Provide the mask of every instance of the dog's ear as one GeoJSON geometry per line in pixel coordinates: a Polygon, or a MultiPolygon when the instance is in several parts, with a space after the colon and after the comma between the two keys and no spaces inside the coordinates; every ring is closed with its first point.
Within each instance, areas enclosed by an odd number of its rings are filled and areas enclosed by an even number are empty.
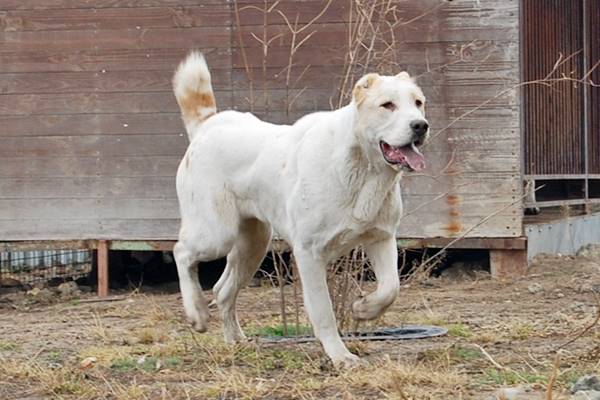
{"type": "Polygon", "coordinates": [[[353,98],[356,104],[360,104],[364,100],[365,96],[367,90],[372,87],[374,83],[378,80],[380,76],[376,73],[369,73],[358,80],[353,90],[352,95],[353,93],[353,98]]]}
{"type": "Polygon", "coordinates": [[[409,72],[403,71],[396,75],[396,78],[403,79],[405,79],[412,80],[412,79],[408,73],[409,72]]]}

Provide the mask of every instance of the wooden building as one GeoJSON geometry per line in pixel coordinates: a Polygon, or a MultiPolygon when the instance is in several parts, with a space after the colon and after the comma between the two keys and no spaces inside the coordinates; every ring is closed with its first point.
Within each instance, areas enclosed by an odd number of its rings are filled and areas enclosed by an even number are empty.
{"type": "MultiPolygon", "coordinates": [[[[427,173],[408,175],[403,182],[407,212],[398,231],[402,245],[441,247],[447,245],[492,249],[492,267],[522,264],[526,244],[523,227],[523,174],[541,175],[548,172],[523,166],[535,143],[533,119],[521,112],[521,74],[534,79],[552,67],[560,52],[595,46],[581,63],[580,75],[598,54],[598,43],[590,44],[592,25],[581,22],[600,9],[598,0],[548,0],[476,0],[400,0],[387,7],[364,3],[361,10],[353,0],[258,1],[122,0],[0,0],[0,237],[5,249],[67,246],[101,247],[101,258],[106,249],[169,249],[178,232],[178,209],[173,177],[188,141],[170,85],[173,69],[191,48],[203,50],[211,69],[219,109],[250,110],[272,122],[291,122],[311,111],[330,109],[346,102],[351,82],[365,72],[406,70],[418,80],[428,98],[427,115],[432,127],[432,138],[424,151],[429,162],[427,173]],[[536,41],[533,31],[542,21],[531,11],[548,5],[566,8],[571,19],[557,35],[563,35],[580,20],[581,34],[570,34],[577,43],[570,45],[567,38],[544,53],[545,65],[526,57],[537,57],[531,51],[546,42],[520,43],[520,38],[536,41]]],[[[598,104],[598,91],[577,89],[575,96],[589,96],[576,110],[592,109],[591,98],[598,104]]],[[[578,118],[571,109],[572,123],[580,123],[580,135],[592,135],[578,118]]],[[[597,131],[591,143],[599,144],[597,131]]]]}

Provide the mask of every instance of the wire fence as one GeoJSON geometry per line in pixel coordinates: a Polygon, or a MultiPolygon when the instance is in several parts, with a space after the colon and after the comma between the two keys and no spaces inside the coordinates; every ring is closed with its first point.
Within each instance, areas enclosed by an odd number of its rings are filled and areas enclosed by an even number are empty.
{"type": "Polygon", "coordinates": [[[0,279],[8,279],[15,280],[23,284],[31,284],[39,282],[46,282],[58,279],[76,279],[88,275],[92,268],[92,258],[91,251],[87,250],[46,250],[44,251],[4,252],[0,252],[0,279]]]}

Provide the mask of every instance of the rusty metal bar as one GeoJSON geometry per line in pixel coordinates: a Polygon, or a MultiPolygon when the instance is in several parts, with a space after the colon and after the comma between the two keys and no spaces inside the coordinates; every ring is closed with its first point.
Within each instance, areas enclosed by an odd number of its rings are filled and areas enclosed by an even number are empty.
{"type": "Polygon", "coordinates": [[[525,179],[544,180],[557,180],[580,179],[585,179],[587,175],[588,179],[600,179],[600,174],[546,174],[548,175],[540,174],[527,174],[523,176],[525,179]]]}
{"type": "MultiPolygon", "coordinates": [[[[590,124],[590,88],[588,84],[583,84],[583,115],[584,119],[583,126],[583,146],[584,168],[585,181],[584,184],[584,193],[586,204],[589,199],[589,163],[588,140],[591,131],[590,124]]],[[[583,67],[584,75],[591,68],[589,51],[591,51],[590,42],[590,37],[591,33],[589,29],[588,18],[590,15],[590,5],[588,0],[583,0],[583,10],[582,14],[583,24],[583,67]]]]}
{"type": "Polygon", "coordinates": [[[574,199],[564,200],[542,201],[530,202],[524,203],[524,208],[543,207],[551,207],[567,205],[575,205],[596,204],[600,204],[600,198],[592,198],[588,199],[574,199]]]}

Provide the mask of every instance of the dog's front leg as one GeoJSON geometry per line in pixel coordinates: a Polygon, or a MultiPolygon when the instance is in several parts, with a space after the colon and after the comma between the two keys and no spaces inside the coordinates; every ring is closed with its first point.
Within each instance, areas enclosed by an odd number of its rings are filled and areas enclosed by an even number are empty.
{"type": "Polygon", "coordinates": [[[399,279],[397,262],[398,258],[397,244],[393,236],[387,239],[365,246],[365,250],[373,268],[377,279],[377,289],[365,297],[354,302],[352,309],[353,311],[353,318],[357,320],[371,320],[380,316],[393,302],[397,296],[399,291],[399,279]]]}
{"type": "Polygon", "coordinates": [[[316,337],[321,343],[326,353],[335,364],[341,364],[346,367],[350,367],[355,365],[359,362],[359,358],[355,355],[350,353],[342,341],[337,329],[335,317],[331,301],[328,290],[326,276],[326,267],[325,263],[317,259],[309,252],[299,251],[294,251],[303,288],[303,295],[305,307],[316,337]]]}

